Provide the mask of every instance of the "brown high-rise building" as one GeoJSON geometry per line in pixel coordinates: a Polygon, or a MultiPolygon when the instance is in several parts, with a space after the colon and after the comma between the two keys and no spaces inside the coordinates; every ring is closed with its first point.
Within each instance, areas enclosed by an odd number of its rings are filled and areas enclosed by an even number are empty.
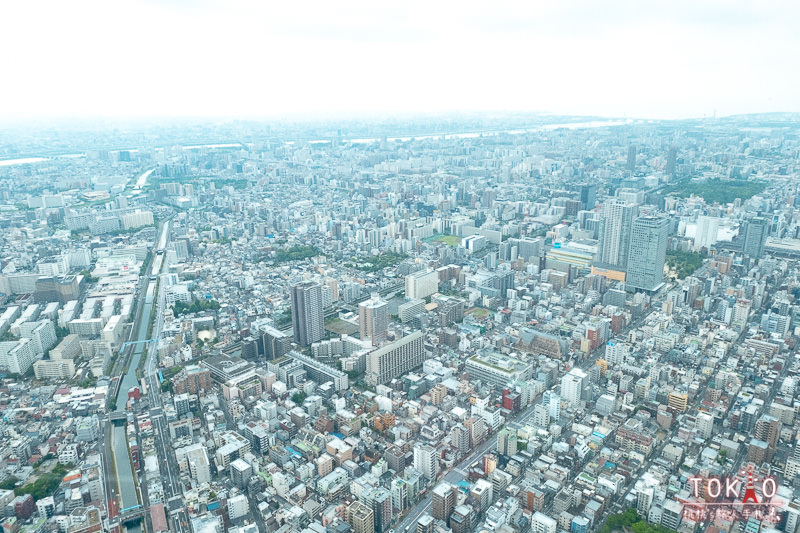
{"type": "Polygon", "coordinates": [[[473,530],[472,524],[473,512],[471,507],[467,505],[460,505],[455,507],[451,515],[449,524],[453,532],[454,533],[471,533],[473,530]]]}
{"type": "Polygon", "coordinates": [[[754,437],[762,441],[766,442],[768,446],[765,455],[765,459],[767,462],[771,461],[774,455],[780,434],[782,425],[780,420],[776,417],[768,414],[763,414],[756,422],[754,430],[754,437]]]}
{"type": "Polygon", "coordinates": [[[448,522],[451,514],[457,502],[457,488],[453,485],[445,481],[441,481],[432,491],[432,516],[436,519],[448,522]]]}
{"type": "Polygon", "coordinates": [[[347,509],[347,521],[353,529],[353,533],[374,533],[375,529],[374,518],[374,512],[369,506],[357,500],[356,499],[347,509]]]}
{"type": "Polygon", "coordinates": [[[209,369],[204,368],[194,365],[190,365],[181,370],[172,380],[173,390],[173,394],[184,394],[182,393],[197,394],[199,390],[210,391],[212,387],[212,382],[209,369]]]}

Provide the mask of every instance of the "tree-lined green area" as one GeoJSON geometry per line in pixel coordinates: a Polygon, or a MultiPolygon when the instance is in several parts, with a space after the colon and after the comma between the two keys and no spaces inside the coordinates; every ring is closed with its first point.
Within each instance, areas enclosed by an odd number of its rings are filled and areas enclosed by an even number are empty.
{"type": "Polygon", "coordinates": [[[72,466],[68,465],[57,464],[51,471],[43,474],[35,481],[26,485],[14,489],[14,493],[17,495],[31,494],[35,500],[41,499],[53,494],[66,474],[72,466]]]}
{"type": "Polygon", "coordinates": [[[702,264],[703,258],[702,254],[695,252],[673,251],[666,251],[666,262],[669,267],[676,270],[678,278],[682,279],[694,273],[702,264]]]}
{"type": "Polygon", "coordinates": [[[212,310],[214,311],[219,310],[220,305],[217,301],[209,299],[199,300],[195,298],[190,305],[179,301],[174,304],[173,310],[176,316],[178,315],[190,313],[195,313],[208,310],[212,310]]]}
{"type": "Polygon", "coordinates": [[[183,366],[176,365],[168,368],[161,369],[163,380],[161,384],[161,388],[162,392],[168,392],[172,393],[173,388],[172,378],[178,374],[183,368],[183,366]]]}
{"type": "Polygon", "coordinates": [[[604,525],[599,531],[599,533],[610,533],[626,531],[630,531],[634,533],[673,533],[673,530],[659,525],[650,524],[639,517],[635,509],[629,508],[623,513],[610,515],[604,525]]]}
{"type": "Polygon", "coordinates": [[[276,263],[307,259],[321,254],[320,250],[314,246],[308,245],[299,245],[277,250],[274,259],[276,263]]]}
{"type": "Polygon", "coordinates": [[[743,201],[763,192],[767,185],[764,181],[731,180],[711,179],[702,182],[696,182],[689,179],[684,179],[663,189],[663,194],[681,197],[688,197],[693,194],[704,198],[707,203],[718,203],[722,204],[731,203],[738,197],[743,201]]]}
{"type": "Polygon", "coordinates": [[[92,283],[96,282],[100,279],[99,278],[92,275],[91,274],[89,270],[85,269],[80,272],[80,274],[84,276],[85,281],[88,283],[92,283]]]}
{"type": "Polygon", "coordinates": [[[375,256],[368,256],[355,258],[351,258],[350,262],[344,263],[345,266],[359,270],[369,272],[374,272],[379,271],[385,268],[394,266],[407,258],[407,255],[393,252],[388,252],[375,256]]]}
{"type": "Polygon", "coordinates": [[[291,398],[294,403],[298,405],[302,405],[302,404],[307,397],[307,395],[303,392],[297,392],[293,394],[291,398]]]}

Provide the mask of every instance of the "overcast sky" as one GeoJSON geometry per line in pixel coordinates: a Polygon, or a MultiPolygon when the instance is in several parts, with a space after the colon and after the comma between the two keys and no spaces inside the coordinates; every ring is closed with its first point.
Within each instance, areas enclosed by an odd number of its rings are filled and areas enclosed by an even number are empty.
{"type": "Polygon", "coordinates": [[[0,79],[0,117],[123,117],[138,116],[262,117],[324,114],[517,110],[650,118],[674,118],[776,111],[800,111],[800,0],[710,1],[589,0],[585,1],[419,1],[175,0],[7,1],[0,4],[0,45],[3,75],[0,79]]]}

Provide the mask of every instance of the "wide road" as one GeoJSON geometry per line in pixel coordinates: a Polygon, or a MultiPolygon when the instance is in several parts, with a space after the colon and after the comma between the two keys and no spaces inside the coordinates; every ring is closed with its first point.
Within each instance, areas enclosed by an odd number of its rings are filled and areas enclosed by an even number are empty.
{"type": "MultiPolygon", "coordinates": [[[[164,500],[168,501],[175,496],[182,497],[183,491],[180,481],[180,471],[170,442],[168,425],[163,410],[163,405],[158,374],[158,363],[157,348],[163,327],[163,317],[166,306],[166,294],[165,290],[158,290],[150,304],[156,306],[155,320],[152,331],[152,336],[144,346],[149,346],[142,376],[146,386],[152,424],[154,429],[155,445],[158,455],[158,462],[164,490],[164,500]]],[[[173,519],[171,530],[181,533],[189,530],[188,517],[184,511],[180,511],[173,519]]],[[[165,255],[155,255],[151,276],[159,279],[168,266],[165,260],[165,255]]],[[[165,249],[169,241],[169,223],[167,222],[156,249],[165,249]]]]}

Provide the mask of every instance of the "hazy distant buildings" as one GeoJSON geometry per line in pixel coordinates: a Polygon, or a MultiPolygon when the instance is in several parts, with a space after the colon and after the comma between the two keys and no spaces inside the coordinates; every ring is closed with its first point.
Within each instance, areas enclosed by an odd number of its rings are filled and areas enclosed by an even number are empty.
{"type": "Polygon", "coordinates": [[[667,157],[665,172],[670,176],[674,176],[676,172],[677,160],[677,147],[671,147],[668,152],[667,157]]]}
{"type": "Polygon", "coordinates": [[[322,289],[319,284],[311,282],[304,282],[291,287],[291,302],[292,320],[295,342],[303,346],[308,346],[324,338],[324,317],[322,299],[322,289]]]}

